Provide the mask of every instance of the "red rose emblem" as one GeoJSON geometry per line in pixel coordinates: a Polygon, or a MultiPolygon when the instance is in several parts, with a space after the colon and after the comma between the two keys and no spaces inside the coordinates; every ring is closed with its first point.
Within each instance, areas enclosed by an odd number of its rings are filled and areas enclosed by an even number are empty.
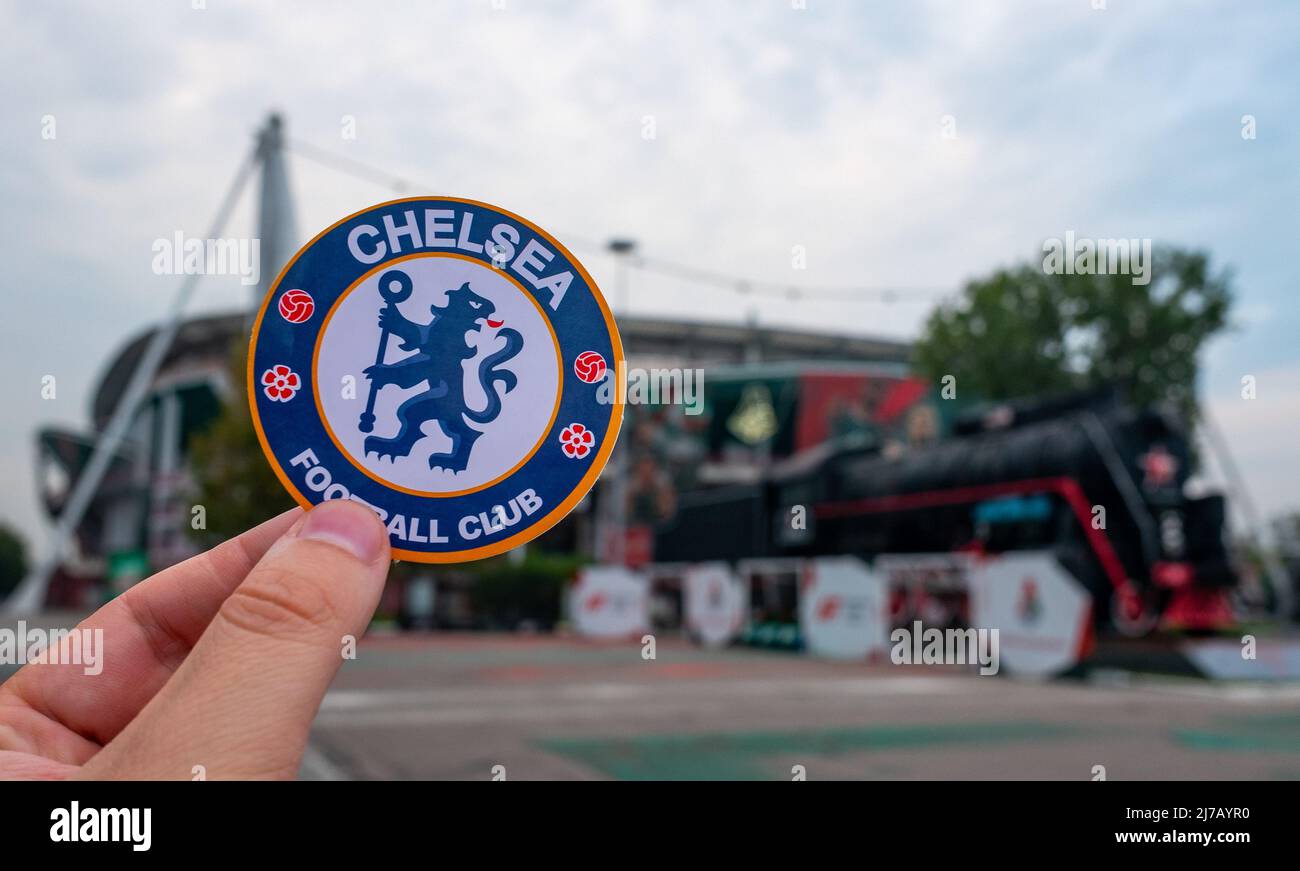
{"type": "Polygon", "coordinates": [[[300,377],[286,365],[278,364],[264,372],[261,379],[265,395],[273,401],[287,402],[297,393],[301,386],[300,377]]]}
{"type": "Polygon", "coordinates": [[[560,435],[562,449],[566,456],[577,459],[585,457],[591,450],[594,443],[594,434],[581,423],[573,423],[564,428],[560,435]]]}

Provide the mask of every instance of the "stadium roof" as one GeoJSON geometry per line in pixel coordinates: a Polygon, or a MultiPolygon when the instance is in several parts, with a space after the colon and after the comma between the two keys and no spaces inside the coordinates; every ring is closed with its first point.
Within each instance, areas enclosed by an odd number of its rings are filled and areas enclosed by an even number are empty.
{"type": "MultiPolygon", "coordinates": [[[[907,364],[911,345],[898,340],[741,324],[624,316],[619,318],[619,329],[628,355],[671,358],[685,365],[761,363],[853,362],[907,364]]],[[[190,361],[197,363],[223,360],[234,342],[246,338],[248,326],[247,313],[241,312],[198,317],[183,323],[160,368],[161,372],[190,361]]],[[[102,429],[121,397],[153,331],[149,330],[133,337],[108,365],[92,398],[92,421],[96,430],[102,429]]]]}

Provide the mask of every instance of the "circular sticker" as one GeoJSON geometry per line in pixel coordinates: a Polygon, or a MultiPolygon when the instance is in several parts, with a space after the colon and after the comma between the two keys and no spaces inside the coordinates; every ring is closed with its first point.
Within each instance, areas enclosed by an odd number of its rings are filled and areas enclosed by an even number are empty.
{"type": "Polygon", "coordinates": [[[614,318],[595,283],[576,258],[546,232],[517,215],[481,202],[445,197],[419,197],[383,203],[345,218],[319,234],[293,257],[278,276],[253,323],[248,370],[250,412],[262,447],[282,484],[304,508],[328,499],[351,499],[370,506],[387,526],[395,557],[426,562],[461,562],[501,553],[541,534],[562,519],[594,485],[617,439],[622,409],[610,380],[623,352],[614,318]]]}

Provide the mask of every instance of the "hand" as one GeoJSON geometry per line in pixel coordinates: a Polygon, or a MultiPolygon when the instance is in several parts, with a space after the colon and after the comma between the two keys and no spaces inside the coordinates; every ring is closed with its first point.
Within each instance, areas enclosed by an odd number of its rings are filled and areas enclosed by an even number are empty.
{"type": "Polygon", "coordinates": [[[409,322],[394,305],[386,305],[380,309],[378,321],[380,328],[401,337],[409,322]]]}
{"type": "Polygon", "coordinates": [[[137,585],[90,616],[79,628],[103,629],[102,674],[90,675],[78,664],[28,664],[0,687],[0,778],[192,779],[195,766],[202,766],[208,779],[289,779],[296,776],[315,713],[342,660],[344,635],[360,636],[377,606],[389,565],[390,551],[386,531],[372,510],[351,501],[329,501],[305,513],[297,508],[137,585]]]}

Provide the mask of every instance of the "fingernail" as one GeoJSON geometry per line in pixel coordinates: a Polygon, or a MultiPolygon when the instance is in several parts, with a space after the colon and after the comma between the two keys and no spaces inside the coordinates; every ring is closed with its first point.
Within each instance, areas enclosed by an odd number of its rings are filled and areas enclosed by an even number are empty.
{"type": "Polygon", "coordinates": [[[321,503],[308,511],[304,522],[298,534],[299,538],[327,543],[345,550],[363,562],[372,562],[380,556],[385,543],[385,531],[374,512],[354,502],[340,500],[321,503]]]}

